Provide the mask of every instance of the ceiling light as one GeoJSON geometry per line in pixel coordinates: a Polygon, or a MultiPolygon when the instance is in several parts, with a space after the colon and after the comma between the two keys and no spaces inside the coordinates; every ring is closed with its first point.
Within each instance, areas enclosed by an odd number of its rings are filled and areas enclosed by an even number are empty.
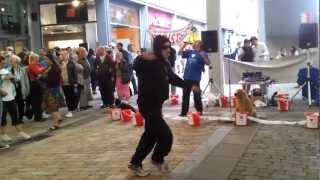
{"type": "Polygon", "coordinates": [[[78,0],[73,0],[72,3],[72,4],[74,7],[78,7],[80,5],[80,1],[78,0]]]}
{"type": "Polygon", "coordinates": [[[5,12],[5,8],[1,8],[1,12],[5,12]]]}

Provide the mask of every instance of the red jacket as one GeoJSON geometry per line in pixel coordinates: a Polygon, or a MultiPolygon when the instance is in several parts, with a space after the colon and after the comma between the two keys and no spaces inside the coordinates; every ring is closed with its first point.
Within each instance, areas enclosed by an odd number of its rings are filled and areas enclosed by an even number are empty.
{"type": "Polygon", "coordinates": [[[39,75],[45,71],[45,67],[44,69],[40,64],[29,64],[28,67],[28,74],[31,81],[37,80],[38,79],[38,75],[39,75]]]}

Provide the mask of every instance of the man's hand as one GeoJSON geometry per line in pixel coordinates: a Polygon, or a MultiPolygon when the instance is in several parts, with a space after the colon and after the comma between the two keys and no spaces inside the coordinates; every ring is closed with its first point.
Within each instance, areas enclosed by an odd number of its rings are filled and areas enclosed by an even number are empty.
{"type": "Polygon", "coordinates": [[[9,80],[14,79],[14,77],[10,75],[5,75],[7,76],[3,76],[2,79],[5,80],[9,80]]]}

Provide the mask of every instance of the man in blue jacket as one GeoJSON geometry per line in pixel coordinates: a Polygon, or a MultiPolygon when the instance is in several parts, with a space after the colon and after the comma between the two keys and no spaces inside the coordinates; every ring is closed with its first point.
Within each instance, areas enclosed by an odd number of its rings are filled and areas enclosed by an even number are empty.
{"type": "MultiPolygon", "coordinates": [[[[200,90],[200,84],[202,73],[205,69],[205,65],[209,65],[210,63],[209,59],[207,55],[203,50],[203,43],[200,41],[196,41],[193,45],[193,49],[191,50],[185,50],[187,44],[186,42],[180,50],[178,54],[182,56],[182,58],[186,59],[186,63],[184,75],[184,79],[187,84],[188,84],[187,88],[183,88],[183,93],[182,108],[180,116],[186,116],[189,110],[189,105],[190,95],[192,88],[190,87],[197,86],[200,90]]],[[[193,91],[194,99],[195,106],[196,110],[202,114],[203,108],[203,107],[201,99],[201,91],[193,91]]]]}

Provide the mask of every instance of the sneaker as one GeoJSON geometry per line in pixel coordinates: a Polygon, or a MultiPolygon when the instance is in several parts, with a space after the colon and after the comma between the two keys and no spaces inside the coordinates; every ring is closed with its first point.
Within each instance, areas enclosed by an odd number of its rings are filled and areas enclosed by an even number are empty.
{"type": "Polygon", "coordinates": [[[65,117],[70,118],[74,117],[73,116],[72,112],[68,112],[65,116],[65,117]]]}
{"type": "Polygon", "coordinates": [[[5,144],[0,144],[0,150],[6,149],[11,147],[10,146],[5,144]]]}
{"type": "Polygon", "coordinates": [[[6,134],[4,134],[4,136],[3,134],[1,138],[4,140],[2,141],[12,141],[12,138],[6,134]]]}
{"type": "Polygon", "coordinates": [[[19,131],[19,136],[25,139],[26,140],[32,139],[31,138],[31,136],[22,131],[20,133],[19,131]]]}
{"type": "Polygon", "coordinates": [[[155,161],[151,160],[151,164],[158,168],[160,172],[165,173],[166,173],[166,174],[170,172],[170,169],[168,163],[164,161],[163,163],[159,163],[155,161]]]}
{"type": "Polygon", "coordinates": [[[144,170],[142,166],[138,166],[133,164],[129,164],[128,168],[137,176],[141,177],[145,177],[150,175],[150,171],[144,170]]]}

